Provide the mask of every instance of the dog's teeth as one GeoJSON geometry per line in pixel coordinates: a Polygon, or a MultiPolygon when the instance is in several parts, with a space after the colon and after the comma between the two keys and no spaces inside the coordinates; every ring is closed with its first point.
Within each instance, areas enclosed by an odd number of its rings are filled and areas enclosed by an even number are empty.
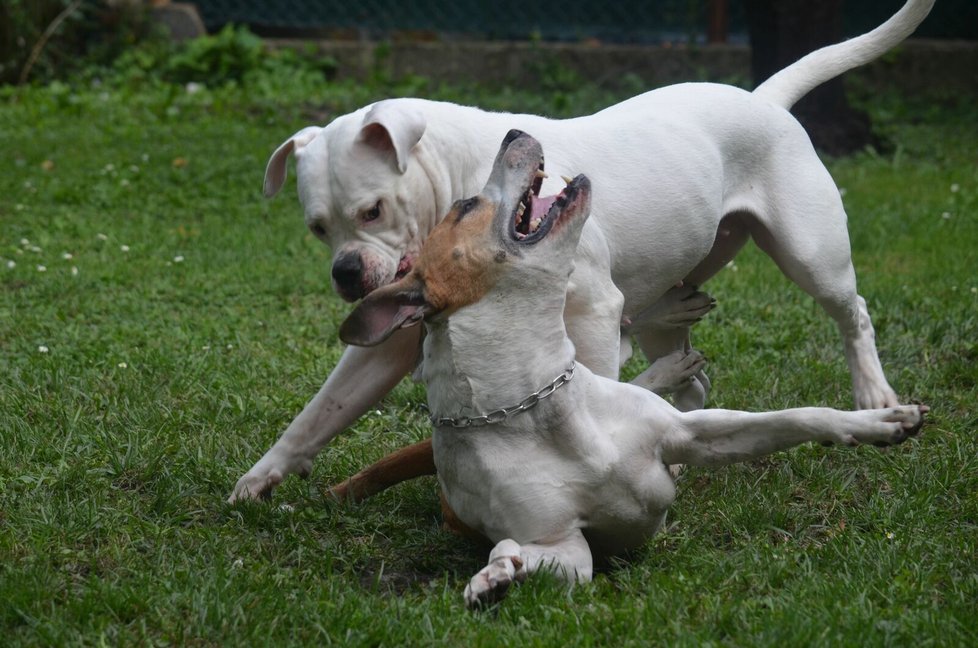
{"type": "Polygon", "coordinates": [[[565,183],[569,185],[573,180],[574,179],[567,176],[561,175],[561,177],[565,182],[565,183]]]}
{"type": "Polygon", "coordinates": [[[538,218],[533,220],[530,223],[530,230],[531,232],[535,232],[539,227],[542,221],[542,219],[538,218]]]}
{"type": "Polygon", "coordinates": [[[516,213],[518,218],[522,217],[522,216],[526,209],[526,205],[522,202],[520,202],[516,213]]]}
{"type": "Polygon", "coordinates": [[[541,169],[536,170],[536,177],[538,178],[542,178],[546,179],[550,176],[541,169]]]}

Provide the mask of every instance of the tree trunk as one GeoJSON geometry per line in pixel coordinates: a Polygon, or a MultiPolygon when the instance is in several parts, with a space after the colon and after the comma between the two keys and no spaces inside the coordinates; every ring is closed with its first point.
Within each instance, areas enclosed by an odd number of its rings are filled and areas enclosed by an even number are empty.
{"type": "MultiPolygon", "coordinates": [[[[806,54],[819,48],[842,40],[842,0],[744,0],[749,34],[752,49],[751,70],[755,87],[774,73],[794,62],[806,54]]],[[[794,106],[792,112],[806,129],[817,148],[831,155],[844,155],[863,149],[868,145],[877,146],[881,143],[872,131],[869,117],[866,113],[855,109],[847,101],[841,76],[816,88],[794,106]]]]}

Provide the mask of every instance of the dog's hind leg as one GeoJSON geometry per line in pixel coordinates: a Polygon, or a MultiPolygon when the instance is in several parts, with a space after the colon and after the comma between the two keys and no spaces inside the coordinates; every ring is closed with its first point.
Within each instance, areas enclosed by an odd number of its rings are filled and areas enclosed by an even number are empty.
{"type": "Polygon", "coordinates": [[[502,599],[514,582],[522,582],[529,574],[541,570],[551,571],[560,579],[569,583],[591,581],[593,572],[593,558],[589,547],[580,529],[574,529],[564,537],[553,542],[520,544],[511,539],[502,540],[491,551],[487,565],[471,578],[463,594],[468,607],[475,608],[490,605],[502,599]]]}
{"type": "Polygon", "coordinates": [[[839,193],[827,171],[811,152],[810,160],[791,169],[797,177],[781,177],[780,191],[774,192],[770,203],[771,217],[758,220],[750,230],[759,247],[770,256],[787,276],[813,297],[836,322],[843,338],[846,358],[852,378],[856,408],[872,409],[899,405],[898,397],[885,378],[875,343],[875,332],[864,300],[857,292],[847,227],[847,220],[839,193]]]}

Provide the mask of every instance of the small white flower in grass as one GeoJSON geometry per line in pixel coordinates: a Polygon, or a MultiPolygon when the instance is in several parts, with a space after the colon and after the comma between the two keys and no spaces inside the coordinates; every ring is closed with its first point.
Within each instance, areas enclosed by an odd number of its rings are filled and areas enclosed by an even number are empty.
{"type": "Polygon", "coordinates": [[[119,248],[122,252],[127,253],[130,251],[130,247],[127,245],[124,244],[119,246],[121,247],[119,248]]]}
{"type": "Polygon", "coordinates": [[[947,220],[951,219],[952,215],[950,212],[944,211],[941,215],[942,219],[947,220]]]}
{"type": "Polygon", "coordinates": [[[103,233],[98,233],[96,236],[97,239],[102,241],[106,241],[108,240],[108,236],[103,233]]]}
{"type": "Polygon", "coordinates": [[[730,269],[732,271],[737,271],[737,266],[735,262],[731,261],[727,263],[726,267],[730,269]]]}
{"type": "Polygon", "coordinates": [[[72,276],[77,276],[79,273],[77,266],[72,266],[71,270],[70,271],[72,276]]]}
{"type": "Polygon", "coordinates": [[[14,269],[16,266],[16,262],[12,260],[10,260],[6,262],[6,267],[9,269],[14,269]]]}
{"type": "Polygon", "coordinates": [[[141,159],[144,163],[149,161],[151,159],[150,158],[149,154],[145,153],[141,155],[141,159]]]}
{"type": "Polygon", "coordinates": [[[232,350],[234,348],[232,344],[227,344],[226,347],[227,350],[232,350]]]}
{"type": "Polygon", "coordinates": [[[20,241],[20,245],[24,247],[26,247],[30,246],[30,241],[26,238],[22,238],[20,241]]]}
{"type": "Polygon", "coordinates": [[[956,183],[952,183],[950,187],[950,191],[953,193],[957,193],[960,189],[960,185],[956,183]]]}
{"type": "Polygon", "coordinates": [[[36,269],[37,269],[38,272],[46,272],[47,270],[46,266],[42,265],[37,265],[36,269]]]}
{"type": "Polygon", "coordinates": [[[126,369],[128,366],[126,362],[121,362],[117,364],[117,367],[121,369],[126,369]]]}
{"type": "Polygon", "coordinates": [[[234,569],[238,569],[242,568],[244,563],[242,559],[238,558],[238,559],[234,560],[231,566],[233,570],[234,569]]]}
{"type": "Polygon", "coordinates": [[[283,511],[290,513],[294,512],[295,508],[291,505],[286,503],[282,503],[279,508],[283,511]]]}
{"type": "Polygon", "coordinates": [[[974,294],[978,294],[978,287],[971,287],[970,292],[974,294]]]}
{"type": "Polygon", "coordinates": [[[70,253],[66,252],[62,254],[62,258],[65,260],[71,260],[73,257],[74,256],[70,253]]]}
{"type": "Polygon", "coordinates": [[[885,536],[887,540],[894,540],[896,536],[895,537],[895,533],[894,533],[890,531],[886,532],[885,536]]]}
{"type": "Polygon", "coordinates": [[[37,349],[39,353],[45,354],[49,352],[49,348],[47,346],[43,345],[38,345],[37,349]]]}
{"type": "Polygon", "coordinates": [[[133,173],[138,173],[140,172],[140,168],[136,165],[130,165],[129,170],[133,173]]]}
{"type": "Polygon", "coordinates": [[[206,345],[202,346],[202,348],[203,351],[209,351],[211,347],[209,346],[211,345],[206,345]]]}
{"type": "Polygon", "coordinates": [[[130,185],[130,181],[127,179],[122,179],[120,182],[120,186],[125,187],[129,186],[130,185]]]}
{"type": "Polygon", "coordinates": [[[180,255],[178,255],[173,258],[173,262],[176,263],[181,263],[185,260],[184,256],[180,255]]]}

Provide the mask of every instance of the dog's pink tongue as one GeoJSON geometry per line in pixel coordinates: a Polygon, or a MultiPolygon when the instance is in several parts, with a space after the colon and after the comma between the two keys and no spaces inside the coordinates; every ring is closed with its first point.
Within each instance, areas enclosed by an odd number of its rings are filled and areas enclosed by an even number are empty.
{"type": "Polygon", "coordinates": [[[530,215],[530,220],[531,222],[537,218],[542,219],[544,218],[555,201],[558,196],[551,196],[543,197],[531,196],[530,215]]]}

